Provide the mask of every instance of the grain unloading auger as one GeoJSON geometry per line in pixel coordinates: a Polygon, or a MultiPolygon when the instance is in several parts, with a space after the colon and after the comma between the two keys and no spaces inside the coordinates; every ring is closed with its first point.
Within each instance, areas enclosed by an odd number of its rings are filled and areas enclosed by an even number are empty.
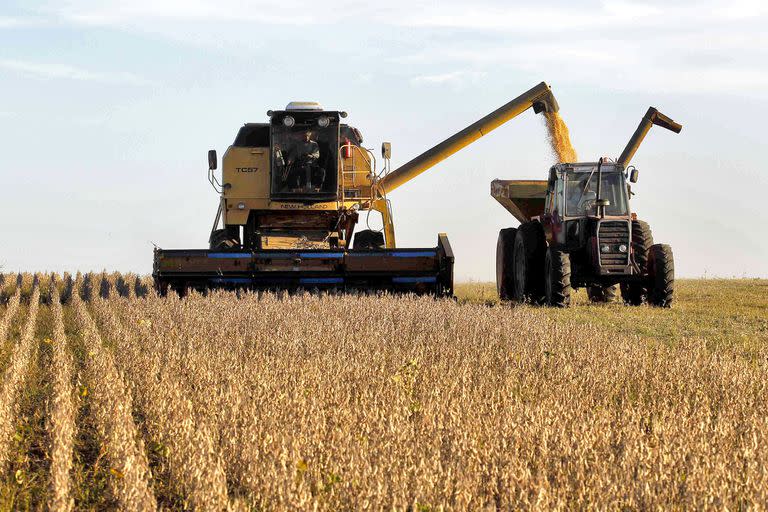
{"type": "Polygon", "coordinates": [[[221,197],[207,250],[177,250],[155,249],[153,277],[159,293],[212,288],[386,290],[452,296],[454,257],[446,234],[439,234],[436,248],[397,248],[393,220],[387,194],[499,126],[532,107],[536,113],[558,111],[558,106],[548,85],[543,82],[395,170],[389,173],[390,144],[382,144],[383,169],[378,169],[375,155],[363,146],[361,131],[340,121],[348,116],[344,111],[325,111],[315,102],[292,102],[284,110],[268,112],[269,122],[244,124],[223,157],[221,181],[215,174],[218,159],[215,150],[209,151],[209,180],[221,197]],[[378,211],[382,216],[383,230],[355,230],[359,218],[365,212],[378,211]]]}

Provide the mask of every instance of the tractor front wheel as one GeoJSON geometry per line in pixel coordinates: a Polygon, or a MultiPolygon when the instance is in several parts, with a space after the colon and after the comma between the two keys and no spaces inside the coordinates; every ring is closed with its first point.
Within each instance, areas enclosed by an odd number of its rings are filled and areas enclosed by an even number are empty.
{"type": "Polygon", "coordinates": [[[665,244],[656,244],[650,247],[648,258],[648,303],[654,306],[668,308],[672,306],[674,290],[674,263],[672,250],[670,246],[665,244]]]}
{"type": "Polygon", "coordinates": [[[514,247],[517,228],[507,228],[500,230],[497,242],[496,255],[496,278],[497,290],[500,300],[509,300],[513,298],[514,292],[514,247]]]}
{"type": "Polygon", "coordinates": [[[529,301],[536,304],[542,303],[544,299],[544,261],[547,248],[543,228],[538,222],[532,221],[521,224],[516,233],[514,249],[514,300],[521,302],[529,301]]]}
{"type": "Polygon", "coordinates": [[[571,267],[569,255],[565,252],[556,250],[549,248],[546,253],[545,260],[545,293],[546,303],[551,306],[567,308],[570,304],[572,287],[571,284],[571,267]]]}

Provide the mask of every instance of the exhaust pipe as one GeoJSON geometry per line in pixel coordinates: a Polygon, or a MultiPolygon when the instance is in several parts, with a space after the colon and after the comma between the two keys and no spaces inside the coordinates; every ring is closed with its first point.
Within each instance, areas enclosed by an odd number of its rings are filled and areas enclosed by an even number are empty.
{"type": "Polygon", "coordinates": [[[631,160],[647,134],[653,125],[659,126],[679,134],[683,126],[672,119],[661,113],[655,107],[650,107],[643,118],[618,159],[618,163],[625,167],[631,160]]]}

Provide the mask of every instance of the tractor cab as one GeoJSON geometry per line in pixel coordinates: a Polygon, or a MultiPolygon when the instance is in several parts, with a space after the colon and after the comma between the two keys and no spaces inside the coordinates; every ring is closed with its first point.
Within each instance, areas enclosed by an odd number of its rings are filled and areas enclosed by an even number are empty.
{"type": "Polygon", "coordinates": [[[615,217],[628,215],[629,211],[627,187],[625,174],[623,168],[614,163],[603,163],[599,172],[597,163],[581,163],[577,164],[561,164],[552,168],[550,175],[550,182],[555,182],[548,188],[550,199],[553,203],[559,201],[562,206],[559,210],[560,215],[564,217],[596,217],[603,213],[607,216],[615,217]],[[598,213],[598,199],[601,199],[602,211],[598,213]],[[559,191],[563,193],[561,198],[555,197],[559,191]]]}
{"type": "Polygon", "coordinates": [[[547,244],[568,252],[574,264],[575,280],[579,274],[603,276],[609,280],[616,275],[632,275],[633,271],[630,258],[631,234],[631,223],[627,182],[623,167],[608,159],[602,159],[598,162],[555,165],[550,169],[544,213],[540,218],[547,244]]]}

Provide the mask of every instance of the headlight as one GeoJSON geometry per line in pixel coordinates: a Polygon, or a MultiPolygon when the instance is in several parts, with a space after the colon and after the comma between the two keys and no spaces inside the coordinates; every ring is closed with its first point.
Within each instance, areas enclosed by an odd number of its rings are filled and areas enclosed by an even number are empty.
{"type": "Polygon", "coordinates": [[[239,202],[237,206],[239,210],[244,210],[246,206],[244,202],[239,202]]]}
{"type": "Polygon", "coordinates": [[[620,253],[626,253],[628,248],[627,247],[625,244],[621,244],[618,248],[620,253]]]}
{"type": "Polygon", "coordinates": [[[293,127],[295,124],[295,119],[291,116],[286,116],[283,120],[283,124],[287,127],[293,127]]]}
{"type": "Polygon", "coordinates": [[[323,128],[324,128],[328,127],[330,123],[330,119],[326,116],[321,116],[318,120],[318,125],[323,128]]]}
{"type": "Polygon", "coordinates": [[[600,249],[602,253],[608,253],[610,250],[610,246],[605,244],[601,245],[600,249]]]}

